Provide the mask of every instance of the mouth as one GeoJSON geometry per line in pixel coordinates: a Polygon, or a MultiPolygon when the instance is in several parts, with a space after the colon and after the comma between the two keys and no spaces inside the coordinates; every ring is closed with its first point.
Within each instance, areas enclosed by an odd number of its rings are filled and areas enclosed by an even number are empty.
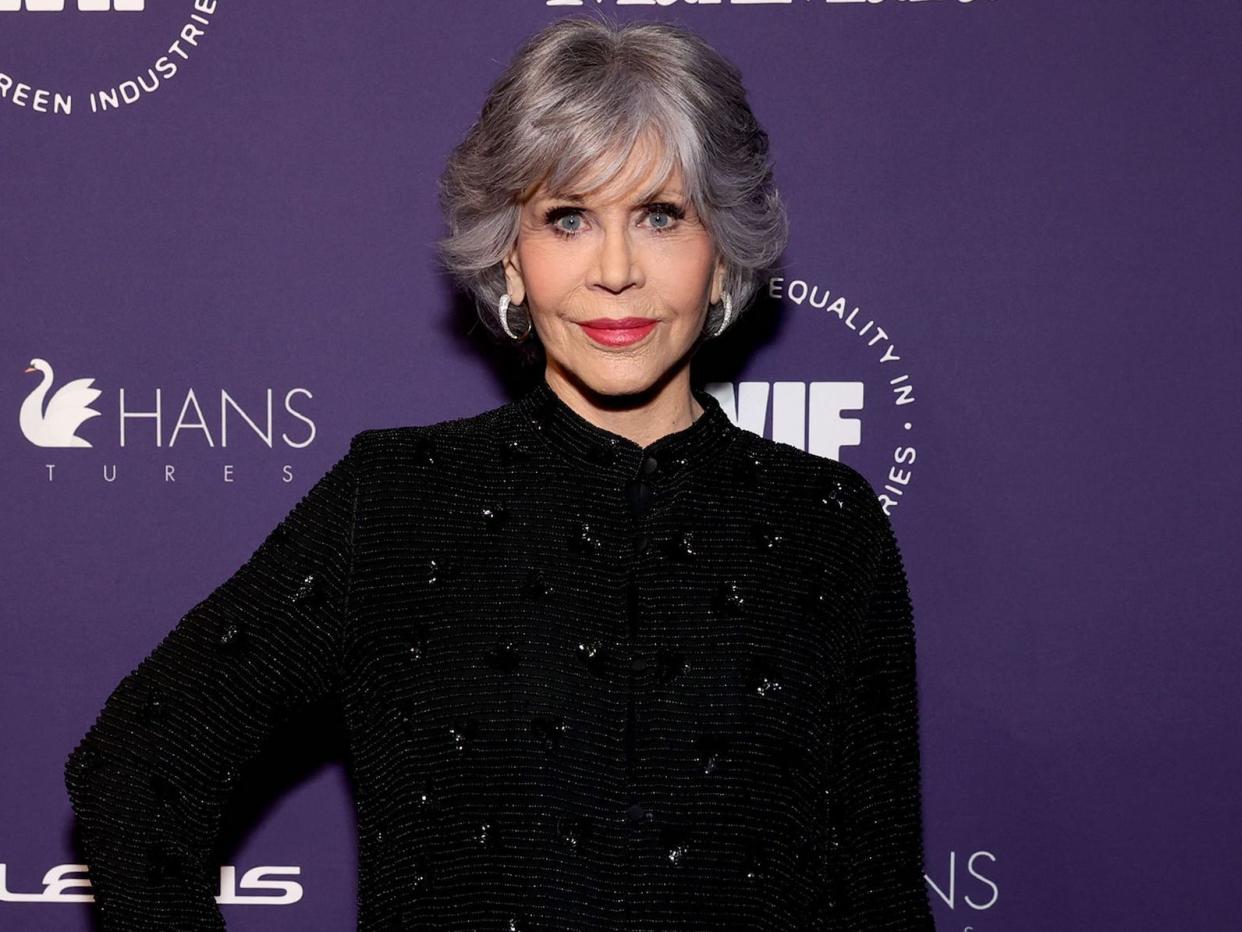
{"type": "Polygon", "coordinates": [[[578,322],[584,333],[596,343],[606,346],[624,346],[633,344],[643,339],[654,330],[659,321],[651,318],[636,317],[614,318],[601,317],[585,321],[578,322]]]}

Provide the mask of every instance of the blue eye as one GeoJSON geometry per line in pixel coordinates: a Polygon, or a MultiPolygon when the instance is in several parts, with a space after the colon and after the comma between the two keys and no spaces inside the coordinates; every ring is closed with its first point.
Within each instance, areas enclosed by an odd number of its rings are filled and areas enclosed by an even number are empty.
{"type": "MultiPolygon", "coordinates": [[[[570,239],[578,235],[581,229],[582,209],[577,207],[563,205],[550,208],[544,213],[544,223],[560,238],[570,239]],[[578,228],[568,228],[560,224],[561,219],[578,220],[578,228]]],[[[664,223],[652,222],[651,227],[658,235],[676,227],[677,222],[685,218],[685,212],[679,205],[669,202],[655,202],[645,205],[645,217],[649,219],[662,216],[668,218],[664,223]]]]}
{"type": "Polygon", "coordinates": [[[580,231],[582,218],[580,214],[570,213],[558,218],[553,222],[556,226],[562,218],[571,222],[568,227],[562,226],[558,226],[559,231],[571,233],[580,231]],[[573,221],[577,221],[577,226],[573,225],[573,221]]]}
{"type": "Polygon", "coordinates": [[[567,218],[581,220],[581,212],[576,208],[564,206],[550,208],[545,214],[544,219],[545,224],[550,227],[556,235],[566,238],[571,238],[577,234],[577,229],[569,230],[559,224],[560,219],[567,218]]]}
{"type": "Polygon", "coordinates": [[[668,222],[661,224],[653,223],[653,228],[658,234],[676,228],[678,221],[685,219],[685,211],[679,205],[668,202],[658,202],[648,205],[647,212],[649,218],[660,216],[665,216],[669,218],[668,222]]]}

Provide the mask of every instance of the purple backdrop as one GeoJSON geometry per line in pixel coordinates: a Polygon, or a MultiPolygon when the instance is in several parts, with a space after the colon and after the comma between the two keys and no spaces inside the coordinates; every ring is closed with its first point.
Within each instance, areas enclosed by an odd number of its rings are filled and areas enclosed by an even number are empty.
{"type": "MultiPolygon", "coordinates": [[[[793,222],[787,274],[755,316],[704,361],[703,376],[746,427],[850,462],[888,493],[909,573],[919,638],[928,881],[941,930],[1233,930],[1242,924],[1234,886],[1240,875],[1239,625],[1236,382],[1242,7],[1225,1],[964,0],[588,3],[620,18],[665,17],[695,27],[743,68],[793,222]]],[[[3,325],[2,559],[0,928],[28,931],[89,929],[62,780],[63,761],[110,691],[196,601],[224,580],[360,429],[469,415],[509,399],[513,384],[434,265],[437,173],[519,40],[545,22],[583,8],[537,0],[293,2],[151,0],[141,12],[30,12],[0,0],[0,309],[3,325]],[[84,377],[100,392],[71,449],[63,417],[43,417],[34,358],[54,369],[52,389],[84,377]],[[225,444],[220,413],[227,395],[260,429],[230,411],[225,444]]],[[[300,885],[298,903],[226,902],[231,930],[343,930],[354,926],[354,825],[343,765],[314,755],[238,817],[226,863],[241,874],[257,866],[300,885]]]]}

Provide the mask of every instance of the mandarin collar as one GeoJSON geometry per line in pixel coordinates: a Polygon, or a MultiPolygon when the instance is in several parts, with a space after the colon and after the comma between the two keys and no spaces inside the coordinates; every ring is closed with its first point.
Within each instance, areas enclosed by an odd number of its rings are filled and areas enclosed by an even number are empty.
{"type": "Polygon", "coordinates": [[[702,464],[713,461],[742,429],[734,425],[715,397],[703,389],[692,386],[691,390],[703,411],[691,425],[661,437],[645,446],[593,423],[574,410],[551,387],[544,376],[518,401],[516,407],[521,420],[559,455],[584,468],[630,476],[662,474],[668,476],[688,474],[702,464]]]}

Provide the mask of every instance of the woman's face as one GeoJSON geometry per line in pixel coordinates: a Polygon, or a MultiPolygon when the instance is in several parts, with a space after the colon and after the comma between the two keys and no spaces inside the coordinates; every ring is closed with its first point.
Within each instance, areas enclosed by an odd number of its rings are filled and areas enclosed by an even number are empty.
{"type": "MultiPolygon", "coordinates": [[[[527,305],[547,356],[549,370],[604,395],[644,392],[660,379],[689,366],[690,350],[702,331],[708,304],[719,301],[724,273],[709,235],[683,196],[681,171],[676,169],[654,196],[639,204],[636,196],[655,178],[626,171],[604,188],[574,200],[549,197],[543,185],[523,204],[517,241],[504,264],[512,303],[527,305]]],[[[652,164],[640,156],[638,164],[652,164]]]]}

